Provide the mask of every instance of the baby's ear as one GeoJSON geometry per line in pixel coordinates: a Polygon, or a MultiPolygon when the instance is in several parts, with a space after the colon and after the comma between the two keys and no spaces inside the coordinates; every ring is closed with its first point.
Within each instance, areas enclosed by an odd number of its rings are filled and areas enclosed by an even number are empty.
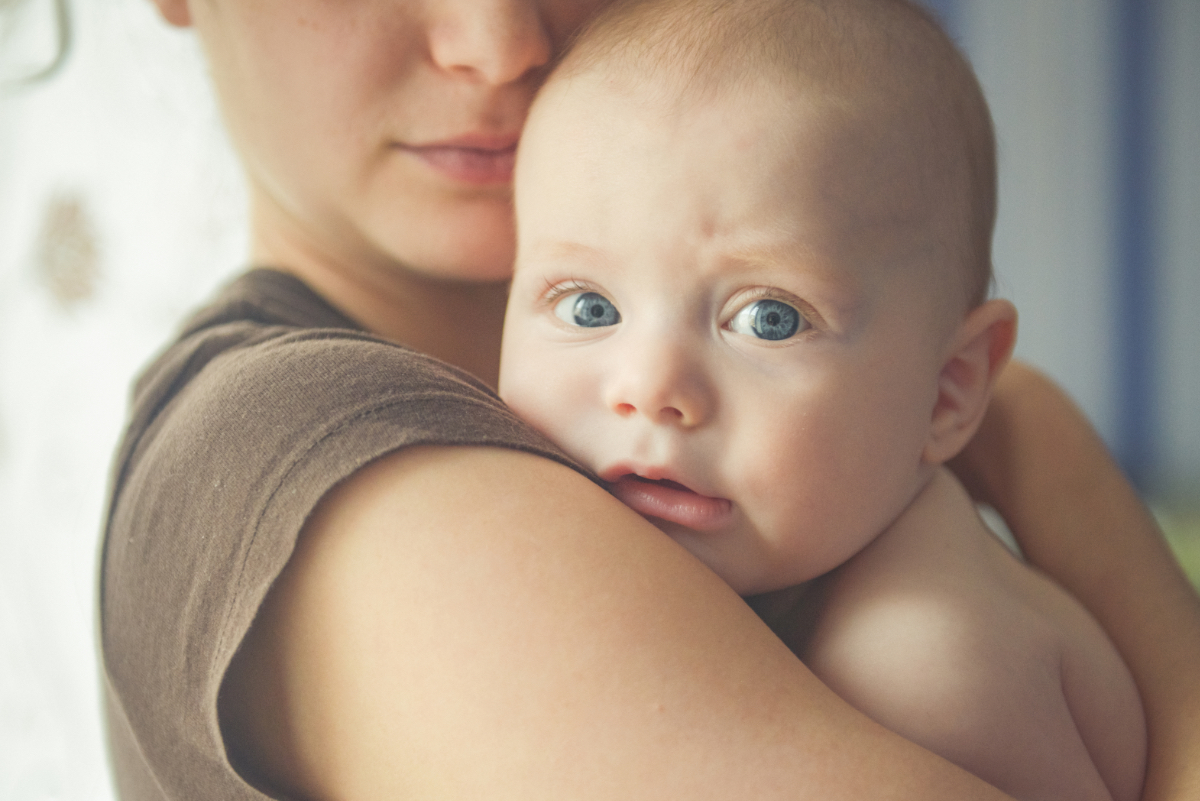
{"type": "Polygon", "coordinates": [[[995,380],[1010,357],[1015,343],[1017,316],[1016,308],[1008,300],[992,299],[972,310],[961,324],[951,344],[938,378],[938,394],[931,421],[930,434],[923,453],[924,462],[940,465],[956,455],[973,436],[985,412],[995,380]]]}
{"type": "Polygon", "coordinates": [[[158,9],[160,14],[166,22],[177,27],[187,27],[191,25],[191,18],[187,0],[152,0],[158,9]]]}

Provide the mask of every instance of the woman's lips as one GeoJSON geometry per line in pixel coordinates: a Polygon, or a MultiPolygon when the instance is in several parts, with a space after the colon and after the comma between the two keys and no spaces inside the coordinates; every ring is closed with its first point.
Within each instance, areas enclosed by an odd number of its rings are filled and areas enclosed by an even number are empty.
{"type": "Polygon", "coordinates": [[[471,135],[443,141],[420,145],[398,144],[401,150],[411,154],[439,173],[456,181],[473,184],[511,183],[517,145],[517,136],[477,136],[471,135]]]}
{"type": "Polygon", "coordinates": [[[717,528],[728,522],[732,513],[732,504],[729,500],[701,495],[676,482],[665,480],[648,480],[632,474],[627,474],[610,483],[610,489],[617,498],[638,513],[697,530],[709,530],[717,528]]]}

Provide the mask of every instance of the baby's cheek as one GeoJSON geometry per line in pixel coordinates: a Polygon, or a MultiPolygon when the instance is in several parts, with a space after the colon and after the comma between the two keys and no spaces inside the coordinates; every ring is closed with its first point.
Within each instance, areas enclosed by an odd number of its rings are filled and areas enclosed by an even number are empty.
{"type": "Polygon", "coordinates": [[[521,338],[519,330],[506,335],[499,382],[499,394],[506,404],[522,418],[540,428],[549,421],[549,409],[554,399],[554,392],[544,379],[550,366],[545,354],[540,353],[536,343],[526,338],[521,338]]]}
{"type": "Polygon", "coordinates": [[[554,421],[553,407],[554,394],[546,384],[537,380],[537,370],[526,369],[526,364],[512,370],[501,383],[501,397],[515,413],[540,429],[551,428],[554,421]]]}
{"type": "Polygon", "coordinates": [[[569,359],[562,359],[561,354],[553,350],[539,353],[535,347],[514,355],[501,372],[501,396],[515,413],[574,457],[581,460],[585,455],[579,434],[586,429],[581,420],[586,411],[580,378],[572,368],[569,359]]]}
{"type": "Polygon", "coordinates": [[[528,381],[526,376],[524,359],[513,351],[506,342],[503,350],[498,385],[498,393],[503,401],[515,412],[522,417],[529,416],[526,410],[528,381]]]}
{"type": "Polygon", "coordinates": [[[804,509],[810,488],[804,461],[793,458],[796,454],[791,446],[796,444],[787,437],[778,433],[774,438],[761,436],[756,438],[757,447],[745,447],[746,443],[737,443],[732,446],[736,456],[727,462],[734,471],[740,497],[737,500],[746,515],[756,522],[757,526],[769,531],[776,530],[795,522],[804,509]]]}
{"type": "Polygon", "coordinates": [[[783,429],[775,431],[773,437],[759,437],[759,448],[740,450],[738,460],[742,497],[738,500],[743,512],[780,558],[823,564],[828,561],[834,535],[839,526],[838,511],[848,499],[840,497],[839,486],[829,478],[837,468],[821,455],[810,441],[799,432],[783,429]]]}

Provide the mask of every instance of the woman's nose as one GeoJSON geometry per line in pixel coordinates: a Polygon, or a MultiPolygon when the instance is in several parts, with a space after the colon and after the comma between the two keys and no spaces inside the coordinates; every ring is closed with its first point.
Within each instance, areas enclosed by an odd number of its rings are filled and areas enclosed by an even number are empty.
{"type": "Polygon", "coordinates": [[[427,4],[433,17],[429,20],[427,36],[432,59],[441,69],[495,85],[501,85],[518,80],[531,71],[546,65],[552,56],[553,46],[536,0],[432,0],[427,4]]]}
{"type": "Polygon", "coordinates": [[[663,347],[627,353],[621,358],[609,384],[606,399],[608,407],[619,416],[628,418],[641,416],[656,424],[692,428],[699,427],[710,420],[715,410],[715,395],[708,377],[697,360],[680,347],[663,347]]]}

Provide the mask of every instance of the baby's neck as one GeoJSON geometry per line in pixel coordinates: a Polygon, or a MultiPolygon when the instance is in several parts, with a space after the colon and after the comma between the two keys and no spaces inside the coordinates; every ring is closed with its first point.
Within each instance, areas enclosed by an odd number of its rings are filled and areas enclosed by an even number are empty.
{"type": "Polygon", "coordinates": [[[1000,557],[1005,549],[983,521],[974,502],[957,478],[946,467],[938,467],[929,481],[897,519],[847,564],[864,560],[883,560],[895,571],[910,570],[915,576],[928,569],[943,569],[947,563],[965,559],[974,564],[983,564],[1000,557]]]}

